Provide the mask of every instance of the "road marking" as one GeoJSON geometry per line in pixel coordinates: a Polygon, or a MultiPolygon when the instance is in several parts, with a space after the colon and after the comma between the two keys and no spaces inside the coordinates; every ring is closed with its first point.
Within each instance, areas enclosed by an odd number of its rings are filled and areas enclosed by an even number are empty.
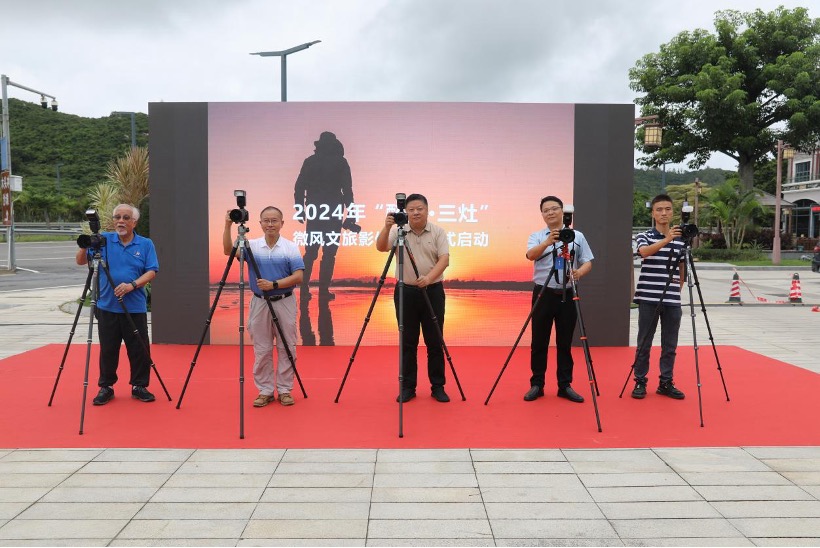
{"type": "Polygon", "coordinates": [[[64,257],[54,257],[32,258],[16,258],[17,262],[26,261],[30,261],[53,260],[59,260],[64,261],[70,259],[75,259],[74,255],[70,256],[64,257]]]}
{"type": "Polygon", "coordinates": [[[84,285],[67,285],[65,286],[51,286],[38,288],[20,289],[4,290],[0,290],[0,293],[25,292],[28,291],[39,291],[51,289],[58,289],[69,288],[84,287],[84,285]]]}
{"type": "Polygon", "coordinates": [[[37,273],[39,274],[41,272],[34,270],[28,269],[20,267],[17,267],[18,270],[21,270],[33,273],[37,273]]]}

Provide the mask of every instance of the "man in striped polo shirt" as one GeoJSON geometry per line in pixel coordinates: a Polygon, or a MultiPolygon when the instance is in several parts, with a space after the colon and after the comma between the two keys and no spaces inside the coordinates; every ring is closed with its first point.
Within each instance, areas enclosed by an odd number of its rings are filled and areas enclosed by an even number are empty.
{"type": "Polygon", "coordinates": [[[651,346],[659,318],[661,322],[660,382],[656,392],[674,399],[682,399],[686,396],[673,385],[673,373],[680,323],[682,314],[680,294],[683,284],[685,269],[684,259],[685,245],[679,225],[671,225],[673,217],[673,201],[667,194],[660,194],[651,201],[651,209],[655,227],[636,236],[637,251],[643,259],[634,299],[639,308],[637,344],[634,366],[635,387],[632,392],[632,398],[643,399],[646,395],[646,388],[651,346]]]}

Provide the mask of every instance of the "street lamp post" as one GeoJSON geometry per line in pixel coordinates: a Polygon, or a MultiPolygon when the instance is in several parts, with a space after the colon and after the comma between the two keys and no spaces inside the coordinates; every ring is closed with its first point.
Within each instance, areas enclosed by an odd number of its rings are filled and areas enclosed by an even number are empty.
{"type": "MultiPolygon", "coordinates": [[[[36,90],[10,80],[8,76],[4,74],[0,76],[0,86],[2,94],[2,122],[0,126],[2,133],[0,156],[3,164],[0,168],[4,180],[11,181],[12,171],[10,140],[9,107],[8,100],[8,87],[12,86],[39,95],[41,104],[46,109],[49,105],[44,98],[48,97],[52,99],[50,106],[53,111],[58,111],[58,103],[55,96],[36,90]]],[[[8,221],[4,215],[3,224],[6,229],[6,237],[8,244],[8,270],[12,272],[16,271],[16,261],[14,247],[14,228],[13,201],[11,197],[11,189],[4,183],[2,190],[4,213],[8,207],[8,221]]]]}
{"type": "Polygon", "coordinates": [[[136,113],[134,112],[118,111],[114,111],[110,114],[115,115],[129,115],[131,124],[131,147],[134,148],[137,146],[136,141],[136,126],[135,119],[136,113]]]}
{"type": "Polygon", "coordinates": [[[777,147],[776,162],[777,160],[776,173],[775,210],[772,258],[773,265],[779,265],[781,261],[781,204],[782,182],[782,161],[784,157],[788,158],[792,158],[794,154],[794,149],[792,149],[781,140],[777,140],[777,147]]]}
{"type": "Polygon", "coordinates": [[[278,51],[259,52],[249,53],[252,55],[258,55],[262,57],[281,57],[281,102],[287,102],[287,56],[293,53],[304,50],[315,44],[321,42],[319,39],[311,42],[306,43],[290,48],[286,50],[278,51]]]}

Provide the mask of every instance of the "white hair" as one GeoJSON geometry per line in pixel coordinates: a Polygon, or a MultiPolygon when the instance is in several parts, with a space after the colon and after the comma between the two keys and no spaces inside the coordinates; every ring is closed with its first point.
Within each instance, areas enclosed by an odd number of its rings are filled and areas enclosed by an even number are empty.
{"type": "Polygon", "coordinates": [[[140,217],[140,213],[137,207],[127,204],[123,203],[116,206],[112,212],[112,216],[115,215],[117,210],[124,207],[131,209],[132,212],[132,216],[135,221],[138,221],[140,217]]]}

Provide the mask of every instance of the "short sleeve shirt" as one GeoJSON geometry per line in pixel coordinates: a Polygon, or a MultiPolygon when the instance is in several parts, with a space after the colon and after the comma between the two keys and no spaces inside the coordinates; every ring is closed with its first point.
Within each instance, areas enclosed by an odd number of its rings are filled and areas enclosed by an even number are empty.
{"type": "MultiPolygon", "coordinates": [[[[633,302],[656,303],[660,302],[663,295],[663,305],[681,306],[680,288],[679,265],[683,257],[685,243],[680,239],[676,239],[667,244],[654,254],[643,258],[638,281],[633,302]],[[670,282],[670,269],[672,278],[670,282]]],[[[654,228],[636,235],[637,250],[655,244],[666,237],[654,228]]]]}
{"type": "MultiPolygon", "coordinates": [[[[403,282],[412,284],[420,276],[425,275],[430,272],[441,257],[449,254],[449,245],[446,232],[440,227],[428,222],[421,234],[417,235],[411,230],[405,231],[405,242],[414,259],[419,272],[419,276],[415,274],[409,257],[404,256],[404,273],[403,282]]],[[[394,246],[398,237],[398,229],[395,225],[391,227],[388,241],[390,248],[394,246]]],[[[442,281],[444,275],[430,282],[435,283],[442,281]]],[[[396,259],[395,274],[398,278],[398,260],[396,259]]]]}
{"type": "MultiPolygon", "coordinates": [[[[552,245],[547,247],[542,257],[534,262],[533,280],[535,284],[543,286],[552,272],[554,260],[564,252],[564,243],[559,241],[552,245]]],[[[575,240],[568,244],[570,253],[574,255],[573,269],[593,260],[594,256],[588,243],[582,232],[575,230],[575,240]]],[[[546,240],[550,231],[546,226],[545,228],[531,234],[528,240],[527,249],[531,249],[546,240]]],[[[549,278],[548,287],[556,289],[563,287],[563,269],[557,269],[557,280],[555,275],[549,278]]]]}
{"type": "MultiPolygon", "coordinates": [[[[249,283],[253,292],[258,295],[262,294],[257,283],[257,278],[271,281],[287,277],[299,270],[304,270],[305,266],[299,248],[295,243],[280,236],[277,241],[272,247],[267,244],[265,237],[249,240],[250,249],[261,273],[255,274],[249,260],[247,261],[249,274],[249,283]]],[[[266,292],[267,297],[285,293],[292,290],[291,288],[280,288],[266,292]]]]}
{"type": "MultiPolygon", "coordinates": [[[[159,271],[158,260],[153,241],[134,233],[132,240],[126,245],[121,244],[119,236],[116,232],[101,232],[100,236],[105,238],[106,244],[101,250],[101,255],[107,266],[115,287],[122,283],[129,283],[135,280],[148,271],[159,271]]],[[[96,307],[109,312],[124,313],[117,299],[105,273],[100,268],[99,277],[100,295],[96,307]]],[[[123,297],[123,301],[129,313],[147,313],[147,298],[144,289],[140,289],[126,293],[123,297]]],[[[94,253],[88,252],[89,264],[94,253]]]]}

